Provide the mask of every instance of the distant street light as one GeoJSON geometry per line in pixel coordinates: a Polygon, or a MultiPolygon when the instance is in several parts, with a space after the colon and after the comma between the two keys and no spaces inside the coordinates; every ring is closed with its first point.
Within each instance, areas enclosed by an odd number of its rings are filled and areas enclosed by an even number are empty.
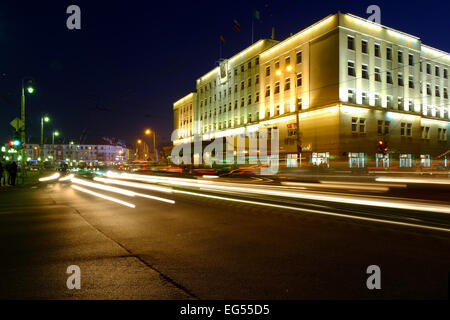
{"type": "Polygon", "coordinates": [[[153,132],[153,151],[155,155],[155,160],[158,161],[158,154],[156,148],[156,133],[153,129],[153,131],[149,129],[148,128],[145,132],[146,135],[151,135],[153,132]]]}
{"type": "MultiPolygon", "coordinates": [[[[23,143],[26,143],[26,131],[25,120],[26,122],[25,113],[25,86],[26,88],[28,93],[31,94],[34,92],[34,88],[32,86],[32,80],[28,79],[26,82],[26,78],[22,78],[21,85],[21,129],[20,127],[21,134],[21,138],[23,143]]],[[[22,182],[24,182],[25,169],[26,161],[25,152],[26,152],[25,148],[22,148],[21,155],[21,164],[22,178],[22,182]]]]}
{"type": "Polygon", "coordinates": [[[40,159],[39,159],[41,163],[41,167],[42,169],[44,162],[43,164],[44,154],[44,122],[49,122],[50,120],[51,119],[47,116],[42,115],[41,118],[41,138],[40,155],[40,159]],[[42,158],[42,162],[41,160],[42,158]]]}
{"type": "Polygon", "coordinates": [[[55,164],[55,160],[56,154],[54,147],[54,142],[55,136],[59,136],[59,132],[57,131],[53,131],[52,138],[52,166],[56,165],[55,164]]]}

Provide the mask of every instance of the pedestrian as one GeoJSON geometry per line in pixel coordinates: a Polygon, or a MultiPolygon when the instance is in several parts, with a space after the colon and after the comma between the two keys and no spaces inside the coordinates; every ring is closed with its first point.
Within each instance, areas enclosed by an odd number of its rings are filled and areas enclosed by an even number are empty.
{"type": "Polygon", "coordinates": [[[15,186],[17,173],[18,167],[16,162],[14,161],[13,161],[10,167],[10,171],[11,183],[12,186],[15,186]]]}
{"type": "Polygon", "coordinates": [[[3,182],[3,172],[4,168],[3,170],[3,165],[1,161],[0,162],[0,187],[2,186],[3,182]]]}
{"type": "Polygon", "coordinates": [[[6,172],[5,181],[5,186],[7,185],[11,185],[11,173],[10,175],[11,169],[11,161],[10,161],[5,164],[5,174],[6,172]]]}

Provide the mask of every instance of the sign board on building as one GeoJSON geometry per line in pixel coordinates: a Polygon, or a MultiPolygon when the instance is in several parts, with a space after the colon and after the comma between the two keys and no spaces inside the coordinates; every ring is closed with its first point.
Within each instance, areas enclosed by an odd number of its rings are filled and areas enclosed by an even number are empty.
{"type": "Polygon", "coordinates": [[[225,59],[221,61],[219,66],[220,76],[220,80],[221,84],[223,84],[227,82],[228,78],[228,60],[225,59]]]}

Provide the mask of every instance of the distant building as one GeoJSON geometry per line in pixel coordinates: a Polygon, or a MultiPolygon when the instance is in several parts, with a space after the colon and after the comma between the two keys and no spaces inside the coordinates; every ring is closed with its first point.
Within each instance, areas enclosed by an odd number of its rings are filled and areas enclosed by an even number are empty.
{"type": "Polygon", "coordinates": [[[369,21],[350,14],[337,13],[329,16],[281,42],[265,39],[259,41],[228,59],[196,81],[196,92],[190,94],[174,104],[174,127],[179,132],[173,141],[174,145],[192,143],[194,134],[201,136],[204,141],[225,136],[251,136],[261,129],[278,129],[280,134],[280,158],[287,167],[298,167],[304,163],[329,166],[339,162],[351,168],[378,167],[432,167],[432,161],[439,160],[442,165],[448,166],[450,143],[448,137],[450,129],[449,73],[450,65],[450,54],[423,44],[420,38],[369,21]],[[378,151],[377,144],[381,140],[390,147],[386,154],[378,151]],[[302,163],[297,159],[300,152],[302,163]]]}
{"type": "MultiPolygon", "coordinates": [[[[77,144],[76,142],[71,142],[68,144],[55,144],[54,147],[50,144],[44,144],[44,157],[46,161],[51,161],[54,155],[56,162],[63,162],[72,163],[72,165],[83,164],[89,166],[124,163],[130,161],[130,151],[123,142],[106,138],[104,138],[97,141],[93,141],[90,143],[77,144]]],[[[37,161],[40,157],[40,144],[26,144],[27,158],[30,161],[37,161]]]]}

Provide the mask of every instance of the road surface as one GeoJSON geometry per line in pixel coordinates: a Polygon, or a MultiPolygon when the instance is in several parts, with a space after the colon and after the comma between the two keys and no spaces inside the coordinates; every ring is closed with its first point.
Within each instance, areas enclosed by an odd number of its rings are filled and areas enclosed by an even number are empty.
{"type": "MultiPolygon", "coordinates": [[[[225,200],[229,198],[238,199],[235,195],[227,196],[225,191],[215,197],[201,197],[183,193],[169,193],[125,187],[142,194],[173,200],[173,204],[139,196],[131,197],[78,184],[79,187],[113,197],[133,204],[132,208],[74,189],[69,182],[52,181],[35,186],[0,191],[0,299],[387,299],[410,298],[414,299],[447,298],[450,266],[450,232],[337,216],[324,215],[313,211],[344,213],[350,205],[324,201],[286,200],[290,205],[305,209],[296,211],[275,206],[261,206],[246,198],[247,202],[225,200]],[[78,265],[81,271],[81,290],[69,290],[66,285],[67,266],[78,265]],[[366,268],[374,264],[381,268],[381,290],[368,290],[366,268]]],[[[377,216],[396,216],[395,208],[384,208],[363,207],[369,212],[377,212],[377,216]]],[[[415,215],[434,216],[432,212],[416,212],[415,215]]],[[[443,226],[444,222],[433,219],[435,225],[443,226]]],[[[259,196],[271,203],[272,196],[259,196]]]]}

